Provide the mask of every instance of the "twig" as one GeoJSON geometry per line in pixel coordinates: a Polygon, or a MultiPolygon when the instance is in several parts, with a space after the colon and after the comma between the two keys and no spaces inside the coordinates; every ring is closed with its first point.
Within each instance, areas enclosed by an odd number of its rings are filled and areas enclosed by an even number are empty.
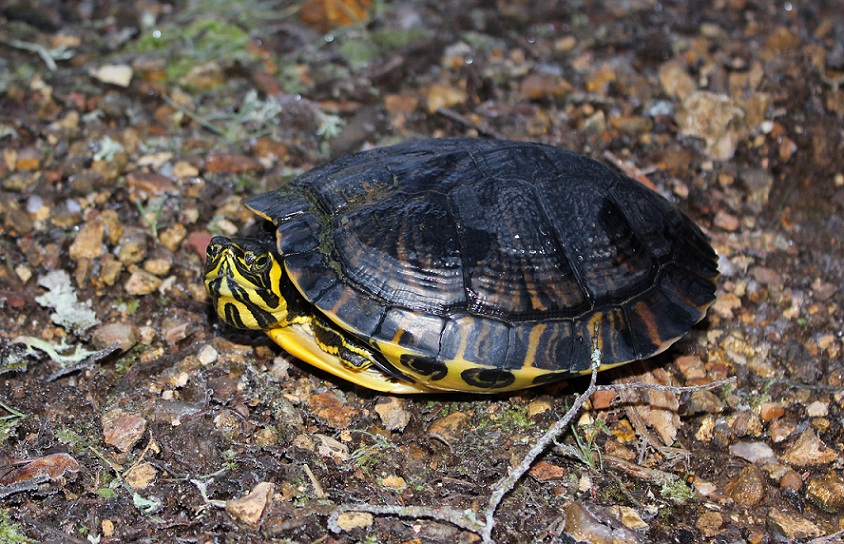
{"type": "Polygon", "coordinates": [[[844,535],[844,529],[836,532],[828,535],[816,538],[808,542],[807,544],[831,544],[834,542],[841,542],[844,535]]]}
{"type": "Polygon", "coordinates": [[[592,372],[589,386],[584,392],[580,394],[562,418],[556,422],[554,426],[542,436],[521,461],[509,474],[496,483],[484,514],[487,522],[479,534],[485,543],[492,542],[491,534],[495,524],[494,513],[506,493],[510,491],[532,465],[534,460],[567,429],[570,422],[580,411],[581,407],[596,390],[596,383],[598,371],[600,364],[600,350],[596,348],[593,351],[592,372]]]}
{"type": "Polygon", "coordinates": [[[339,533],[343,529],[337,524],[339,515],[345,512],[365,512],[377,515],[390,515],[407,518],[428,518],[449,523],[477,534],[481,533],[485,524],[476,519],[474,513],[470,510],[463,511],[445,507],[434,507],[383,505],[359,504],[361,505],[342,505],[329,516],[328,527],[332,532],[339,533]]]}
{"type": "Polygon", "coordinates": [[[310,480],[313,487],[316,495],[320,499],[325,497],[325,493],[321,485],[317,479],[315,475],[307,463],[302,465],[304,471],[310,480]]]}
{"type": "Polygon", "coordinates": [[[653,384],[642,382],[622,383],[618,383],[596,386],[595,391],[619,391],[629,389],[651,389],[679,394],[689,392],[717,389],[731,383],[736,382],[736,377],[731,377],[726,379],[713,382],[707,384],[691,386],[672,386],[657,384],[653,384]]]}

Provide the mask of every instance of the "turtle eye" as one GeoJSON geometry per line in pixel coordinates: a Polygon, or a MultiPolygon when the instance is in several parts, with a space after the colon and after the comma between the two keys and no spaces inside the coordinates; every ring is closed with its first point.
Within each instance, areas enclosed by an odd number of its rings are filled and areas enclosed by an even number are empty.
{"type": "Polygon", "coordinates": [[[269,268],[271,260],[268,254],[264,253],[261,254],[249,253],[246,260],[248,265],[256,272],[263,272],[269,268]]]}

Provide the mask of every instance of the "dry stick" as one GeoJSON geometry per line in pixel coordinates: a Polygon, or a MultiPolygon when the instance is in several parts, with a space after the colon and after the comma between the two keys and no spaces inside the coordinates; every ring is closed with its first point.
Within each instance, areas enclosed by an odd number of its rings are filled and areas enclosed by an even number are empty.
{"type": "Polygon", "coordinates": [[[597,389],[596,383],[598,370],[600,363],[600,351],[596,349],[593,353],[592,370],[589,387],[582,393],[578,397],[562,418],[556,422],[554,426],[542,436],[521,461],[509,474],[496,483],[484,514],[487,522],[479,534],[485,543],[492,542],[491,534],[495,524],[494,513],[503,498],[515,485],[532,465],[535,459],[568,428],[571,421],[585,402],[597,389]]]}
{"type": "Polygon", "coordinates": [[[835,542],[840,542],[844,541],[844,529],[836,532],[828,535],[816,538],[808,542],[807,544],[831,544],[835,542]]]}

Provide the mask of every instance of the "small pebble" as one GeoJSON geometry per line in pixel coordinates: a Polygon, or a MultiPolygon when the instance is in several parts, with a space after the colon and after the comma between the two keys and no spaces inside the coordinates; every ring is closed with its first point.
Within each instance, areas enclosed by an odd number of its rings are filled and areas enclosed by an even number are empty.
{"type": "Polygon", "coordinates": [[[531,476],[538,481],[543,482],[556,480],[560,480],[565,476],[566,472],[565,468],[557,465],[555,465],[543,460],[536,463],[529,471],[530,476],[531,476]]]}
{"type": "Polygon", "coordinates": [[[115,342],[119,343],[118,350],[127,351],[137,343],[138,339],[134,326],[129,323],[117,322],[102,325],[94,331],[91,340],[93,346],[98,349],[103,349],[110,346],[115,342]]]}
{"type": "Polygon", "coordinates": [[[791,448],[790,448],[782,455],[781,459],[785,462],[795,466],[808,466],[825,464],[834,461],[838,456],[837,452],[822,442],[818,437],[814,430],[810,427],[805,430],[791,448]]]}
{"type": "Polygon", "coordinates": [[[716,214],[713,221],[714,225],[723,230],[730,232],[736,231],[740,225],[740,221],[737,217],[722,210],[719,210],[716,214]]]}
{"type": "Polygon", "coordinates": [[[102,417],[101,421],[105,443],[112,446],[125,453],[129,451],[143,436],[146,430],[147,424],[146,420],[141,415],[129,412],[119,408],[107,411],[102,417]]]}
{"type": "Polygon", "coordinates": [[[447,445],[451,446],[458,441],[463,434],[470,419],[469,415],[463,412],[454,412],[446,416],[433,421],[428,428],[428,434],[434,438],[439,439],[447,445]]]}
{"type": "Polygon", "coordinates": [[[723,518],[720,513],[713,511],[706,510],[699,516],[695,525],[705,537],[710,538],[718,534],[723,524],[723,518]]]}
{"type": "Polygon", "coordinates": [[[405,400],[398,397],[391,396],[379,400],[374,409],[380,418],[385,427],[390,430],[402,430],[410,423],[411,414],[404,408],[405,400]]]}
{"type": "Polygon", "coordinates": [[[373,523],[374,519],[373,515],[367,512],[343,512],[338,517],[336,523],[339,528],[344,531],[349,531],[354,529],[370,527],[373,523]]]}
{"type": "Polygon", "coordinates": [[[788,541],[792,541],[820,536],[822,533],[821,529],[815,524],[799,515],[786,512],[779,507],[769,509],[766,523],[769,529],[785,537],[788,541]]]}
{"type": "Polygon", "coordinates": [[[775,419],[770,425],[768,432],[771,439],[774,443],[780,443],[787,439],[794,431],[795,427],[792,423],[784,421],[780,419],[775,419]]]}
{"type": "Polygon", "coordinates": [[[198,359],[203,366],[206,366],[212,364],[217,361],[219,355],[217,351],[214,347],[210,345],[206,345],[199,351],[198,355],[198,359]]]}
{"type": "Polygon", "coordinates": [[[819,401],[815,401],[807,406],[806,410],[809,417],[826,417],[829,412],[829,407],[828,403],[819,401]]]}
{"type": "Polygon", "coordinates": [[[729,496],[736,502],[744,506],[753,506],[759,504],[765,499],[767,491],[767,486],[764,475],[760,469],[751,465],[742,469],[736,477],[727,484],[726,489],[729,496]]]}
{"type": "Polygon", "coordinates": [[[795,471],[790,469],[785,472],[780,481],[780,488],[783,489],[787,488],[791,489],[795,491],[799,491],[803,485],[803,481],[800,475],[795,471]]]}
{"type": "Polygon", "coordinates": [[[398,490],[404,490],[407,486],[405,479],[399,476],[388,476],[381,480],[382,485],[391,489],[398,490]]]}
{"type": "Polygon", "coordinates": [[[331,427],[337,429],[344,429],[350,426],[354,418],[358,415],[358,411],[344,405],[343,403],[334,392],[328,391],[327,392],[311,396],[308,402],[309,408],[316,417],[324,421],[331,427]]]}
{"type": "Polygon", "coordinates": [[[159,240],[164,247],[172,251],[176,251],[181,243],[185,238],[187,232],[185,226],[179,223],[177,223],[161,232],[159,236],[159,240]]]}
{"type": "Polygon", "coordinates": [[[565,518],[565,533],[576,540],[588,542],[594,544],[639,544],[647,541],[645,537],[623,525],[620,521],[610,515],[605,509],[590,503],[580,502],[575,502],[566,509],[565,518]]]}
{"type": "Polygon", "coordinates": [[[138,229],[126,229],[119,242],[116,252],[117,258],[125,265],[135,264],[141,261],[145,258],[147,250],[147,245],[146,234],[138,229]]]}
{"type": "Polygon", "coordinates": [[[759,411],[759,416],[762,421],[767,423],[780,418],[784,415],[785,411],[782,405],[778,402],[764,402],[760,404],[759,411]]]}
{"type": "Polygon", "coordinates": [[[105,227],[101,221],[94,220],[83,224],[68,251],[70,258],[75,261],[82,259],[93,259],[98,257],[103,253],[104,249],[103,240],[105,231],[105,227]]]}
{"type": "Polygon", "coordinates": [[[125,285],[126,292],[131,295],[146,295],[155,292],[161,284],[161,279],[146,271],[142,270],[136,270],[129,278],[125,285]]]}
{"type": "Polygon", "coordinates": [[[752,463],[756,464],[764,460],[776,459],[774,452],[769,446],[763,442],[740,442],[730,446],[729,450],[732,455],[742,458],[752,463]]]}
{"type": "Polygon", "coordinates": [[[809,478],[806,488],[806,492],[807,498],[817,505],[821,510],[833,514],[844,513],[844,481],[835,471],[831,470],[822,476],[809,478]]]}

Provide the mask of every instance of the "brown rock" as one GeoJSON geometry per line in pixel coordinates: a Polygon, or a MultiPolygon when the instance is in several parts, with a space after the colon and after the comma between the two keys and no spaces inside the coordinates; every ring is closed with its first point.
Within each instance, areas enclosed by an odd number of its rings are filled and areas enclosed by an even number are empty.
{"type": "Polygon", "coordinates": [[[107,444],[112,446],[125,453],[129,451],[143,436],[147,426],[147,422],[141,415],[129,412],[119,408],[107,411],[102,417],[101,422],[103,430],[104,440],[107,444]]]}
{"type": "Polygon", "coordinates": [[[174,193],[176,190],[175,184],[171,179],[159,174],[142,171],[135,171],[127,174],[126,179],[129,186],[132,190],[140,195],[142,200],[146,200],[150,196],[154,196],[174,193]]]}
{"type": "Polygon", "coordinates": [[[825,511],[832,514],[836,514],[844,512],[844,480],[834,471],[830,470],[823,477],[814,477],[809,480],[806,489],[807,497],[820,508],[825,511]]]}
{"type": "Polygon", "coordinates": [[[446,444],[450,446],[459,439],[466,426],[470,419],[469,415],[463,412],[455,412],[444,417],[433,421],[429,427],[428,432],[429,435],[442,441],[446,444]]]}
{"type": "Polygon", "coordinates": [[[565,468],[545,461],[539,461],[529,470],[529,474],[538,481],[542,482],[562,479],[565,476],[566,472],[565,468]]]}
{"type": "Polygon", "coordinates": [[[803,481],[801,477],[798,473],[790,469],[785,472],[780,481],[780,488],[783,489],[789,488],[795,491],[799,491],[803,485],[803,481]]]}
{"type": "Polygon", "coordinates": [[[107,323],[97,328],[93,333],[91,341],[94,346],[98,349],[103,349],[110,346],[115,342],[119,343],[118,350],[127,351],[137,343],[137,334],[133,325],[128,323],[118,323],[107,323]]]}
{"type": "Polygon", "coordinates": [[[233,155],[221,153],[213,153],[207,159],[204,169],[206,173],[233,173],[262,172],[264,169],[261,163],[255,158],[243,155],[233,155]]]}
{"type": "Polygon", "coordinates": [[[274,484],[267,482],[259,482],[250,493],[240,498],[226,501],[226,511],[236,519],[253,526],[259,525],[260,521],[272,498],[274,488],[274,484]]]}
{"type": "Polygon", "coordinates": [[[522,94],[529,99],[534,100],[550,97],[558,97],[568,95],[572,90],[572,86],[566,81],[558,76],[545,73],[530,73],[522,80],[520,88],[522,94]]]}
{"type": "Polygon", "coordinates": [[[83,224],[69,248],[69,255],[72,260],[77,261],[81,259],[93,259],[99,257],[102,253],[104,248],[103,242],[105,227],[101,221],[93,220],[83,224]]]}
{"type": "Polygon", "coordinates": [[[838,456],[837,452],[829,447],[820,440],[811,427],[805,430],[791,448],[788,449],[782,456],[782,460],[787,463],[798,466],[804,466],[819,465],[829,463],[835,460],[838,456]]]}
{"type": "Polygon", "coordinates": [[[759,416],[762,421],[767,423],[780,418],[784,415],[785,411],[782,405],[778,402],[763,402],[760,406],[759,416]]]}
{"type": "Polygon", "coordinates": [[[144,270],[136,270],[129,278],[125,285],[126,292],[131,295],[146,295],[155,292],[161,284],[162,280],[150,273],[144,270]]]}
{"type": "Polygon", "coordinates": [[[136,490],[146,488],[154,481],[158,471],[153,465],[147,462],[144,462],[133,466],[123,474],[124,479],[129,486],[136,490]]]}
{"type": "Polygon", "coordinates": [[[693,382],[698,383],[706,378],[706,369],[704,363],[698,356],[689,355],[687,356],[682,356],[676,359],[675,364],[683,376],[686,383],[693,382]]]}
{"type": "Polygon", "coordinates": [[[163,246],[172,251],[178,249],[179,245],[186,236],[186,228],[181,223],[177,223],[161,232],[159,236],[159,240],[163,246]]]}
{"type": "Polygon", "coordinates": [[[783,536],[790,541],[820,536],[822,532],[818,526],[806,519],[797,515],[785,512],[778,508],[769,509],[766,522],[769,529],[783,536]]]}
{"type": "Polygon", "coordinates": [[[49,455],[27,459],[10,467],[4,465],[4,470],[0,474],[0,487],[33,481],[36,485],[46,480],[53,480],[64,476],[68,473],[78,473],[81,468],[78,462],[72,457],[65,453],[57,453],[49,455]]]}
{"type": "Polygon", "coordinates": [[[747,129],[744,123],[744,112],[736,100],[728,96],[707,91],[695,91],[685,98],[681,107],[675,116],[676,121],[680,127],[680,131],[683,136],[690,136],[704,139],[706,143],[706,151],[708,155],[717,160],[728,160],[733,157],[739,141],[746,137],[747,129]]]}
{"type": "Polygon", "coordinates": [[[683,99],[696,90],[696,85],[683,64],[676,61],[669,61],[660,66],[659,71],[659,77],[660,83],[667,94],[671,96],[683,99]]]}
{"type": "Polygon", "coordinates": [[[791,423],[780,419],[775,419],[770,425],[768,434],[774,443],[780,443],[787,439],[795,430],[795,426],[791,423]]]}
{"type": "Polygon", "coordinates": [[[411,415],[404,407],[405,399],[390,396],[379,400],[374,409],[379,416],[385,427],[390,430],[402,430],[408,425],[411,415]]]}
{"type": "Polygon", "coordinates": [[[713,391],[704,390],[694,392],[690,395],[688,400],[683,404],[682,409],[683,414],[688,415],[692,415],[706,413],[713,414],[722,412],[725,407],[724,403],[713,391]]]}
{"type": "Polygon", "coordinates": [[[730,232],[736,231],[740,225],[740,221],[737,217],[722,210],[719,210],[716,214],[713,221],[716,226],[721,229],[730,232]]]}
{"type": "Polygon", "coordinates": [[[146,257],[147,247],[146,233],[139,229],[126,229],[123,235],[120,239],[117,249],[117,256],[120,262],[126,265],[134,264],[140,262],[146,257]]]}
{"type": "Polygon", "coordinates": [[[727,484],[726,489],[729,496],[736,502],[745,506],[753,506],[759,504],[765,499],[767,491],[767,486],[764,475],[760,469],[752,465],[750,465],[741,470],[737,477],[727,484]]]}
{"type": "Polygon", "coordinates": [[[715,536],[720,530],[723,523],[723,518],[720,513],[713,511],[706,510],[700,514],[695,526],[699,529],[704,536],[708,538],[715,536]]]}
{"type": "Polygon", "coordinates": [[[350,531],[356,529],[370,527],[374,521],[373,515],[367,512],[342,512],[337,519],[337,527],[344,531],[350,531]]]}
{"type": "Polygon", "coordinates": [[[593,544],[638,544],[646,542],[646,538],[623,525],[620,521],[611,516],[602,508],[590,503],[580,502],[575,502],[566,510],[565,519],[565,533],[575,539],[593,544]]]}
{"type": "Polygon", "coordinates": [[[314,414],[330,426],[336,429],[344,429],[348,427],[358,412],[344,405],[335,393],[330,391],[312,396],[309,400],[309,407],[314,414]]]}

